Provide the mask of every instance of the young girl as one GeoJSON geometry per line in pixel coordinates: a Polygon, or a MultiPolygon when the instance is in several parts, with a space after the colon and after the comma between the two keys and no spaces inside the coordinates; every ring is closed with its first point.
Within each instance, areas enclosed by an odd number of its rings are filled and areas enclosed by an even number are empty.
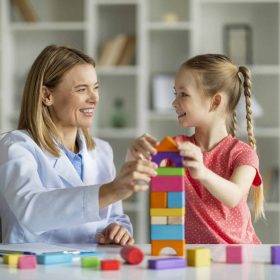
{"type": "MultiPolygon", "coordinates": [[[[255,218],[264,217],[262,180],[259,171],[259,161],[256,151],[256,142],[254,137],[252,121],[252,112],[250,107],[251,89],[250,71],[245,67],[237,67],[225,55],[207,54],[194,57],[182,64],[176,76],[175,85],[175,98],[172,104],[177,113],[180,126],[185,128],[194,127],[196,132],[191,136],[178,136],[174,138],[178,144],[181,155],[185,158],[183,163],[186,169],[185,183],[186,201],[185,238],[187,243],[260,243],[252,225],[250,212],[247,203],[247,199],[251,186],[253,186],[253,203],[255,211],[255,218]],[[243,79],[243,92],[245,96],[248,140],[249,145],[235,138],[237,120],[235,110],[242,93],[242,77],[243,79]]],[[[137,157],[140,153],[148,158],[155,153],[156,140],[149,135],[144,135],[136,140],[130,148],[132,156],[137,157]]]]}

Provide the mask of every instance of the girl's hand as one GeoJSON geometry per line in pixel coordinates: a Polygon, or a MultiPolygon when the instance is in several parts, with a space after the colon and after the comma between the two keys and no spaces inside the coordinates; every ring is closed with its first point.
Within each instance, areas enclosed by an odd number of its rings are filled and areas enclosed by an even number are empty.
{"type": "Polygon", "coordinates": [[[190,142],[183,142],[185,143],[180,143],[179,142],[178,147],[180,151],[180,155],[184,157],[185,158],[183,162],[184,167],[188,169],[191,176],[196,179],[201,180],[204,178],[206,172],[206,168],[203,161],[203,155],[200,148],[192,143],[190,142]]]}
{"type": "Polygon", "coordinates": [[[102,244],[118,244],[122,246],[126,245],[126,244],[130,245],[134,244],[134,239],[130,235],[125,227],[116,223],[113,223],[109,225],[102,231],[96,233],[96,239],[97,243],[102,244]]]}
{"type": "Polygon", "coordinates": [[[150,135],[145,133],[145,134],[136,139],[135,140],[131,145],[129,148],[129,153],[131,158],[132,157],[134,159],[142,159],[144,158],[148,160],[151,160],[151,156],[156,154],[156,152],[157,152],[155,148],[158,143],[158,142],[155,138],[150,135]]]}

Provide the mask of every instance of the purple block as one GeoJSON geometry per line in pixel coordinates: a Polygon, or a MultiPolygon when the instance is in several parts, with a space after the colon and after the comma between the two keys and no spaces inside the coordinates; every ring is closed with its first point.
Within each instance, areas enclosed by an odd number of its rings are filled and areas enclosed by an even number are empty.
{"type": "Polygon", "coordinates": [[[226,249],[226,263],[235,264],[241,264],[243,261],[242,246],[227,246],[226,249]]]}
{"type": "Polygon", "coordinates": [[[182,268],[186,267],[186,260],[183,258],[163,258],[159,259],[152,259],[148,260],[148,268],[151,269],[167,269],[182,268]]]}
{"type": "Polygon", "coordinates": [[[156,176],[151,178],[151,192],[184,192],[185,188],[184,180],[184,176],[156,176]]]}
{"type": "Polygon", "coordinates": [[[280,246],[272,246],[271,249],[271,263],[274,264],[280,264],[280,246]]]}
{"type": "Polygon", "coordinates": [[[152,161],[156,163],[159,167],[161,162],[161,161],[165,159],[171,160],[173,164],[177,167],[183,167],[182,161],[183,163],[183,157],[177,152],[158,152],[157,154],[152,157],[152,161]]]}

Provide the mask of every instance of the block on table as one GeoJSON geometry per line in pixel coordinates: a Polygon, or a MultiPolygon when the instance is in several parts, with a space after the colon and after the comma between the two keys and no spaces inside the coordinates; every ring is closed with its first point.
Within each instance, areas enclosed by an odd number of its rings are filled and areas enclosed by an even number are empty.
{"type": "Polygon", "coordinates": [[[185,214],[185,208],[150,208],[150,216],[184,216],[185,214]]]}
{"type": "Polygon", "coordinates": [[[120,270],[120,265],[121,267],[120,261],[116,260],[101,260],[101,270],[120,270]]]}
{"type": "Polygon", "coordinates": [[[157,172],[157,176],[184,176],[185,174],[185,168],[183,167],[158,167],[156,171],[157,172]]]}
{"type": "Polygon", "coordinates": [[[187,254],[188,266],[196,266],[194,267],[209,266],[210,264],[210,250],[207,248],[190,248],[192,249],[187,249],[187,254]]]}
{"type": "Polygon", "coordinates": [[[143,251],[139,248],[135,246],[130,245],[126,245],[121,249],[120,253],[123,259],[129,264],[136,264],[134,265],[141,263],[144,257],[144,255],[143,251]]]}
{"type": "Polygon", "coordinates": [[[17,266],[18,264],[18,260],[20,256],[23,256],[23,254],[6,254],[8,255],[4,255],[3,262],[5,264],[7,264],[13,266],[17,266]]]}
{"type": "Polygon", "coordinates": [[[94,257],[86,256],[81,258],[81,265],[83,268],[87,268],[100,269],[100,264],[101,262],[99,258],[98,257],[94,257]]]}
{"type": "Polygon", "coordinates": [[[42,253],[44,254],[37,255],[37,263],[42,264],[48,265],[50,264],[54,264],[71,263],[72,261],[72,256],[71,254],[59,253],[42,253]]]}
{"type": "Polygon", "coordinates": [[[275,265],[277,264],[277,265],[279,264],[280,266],[280,246],[271,246],[271,263],[275,265]]]}
{"type": "Polygon", "coordinates": [[[151,269],[169,269],[182,268],[186,267],[186,260],[183,258],[163,258],[159,259],[152,259],[148,260],[148,268],[151,269]]]}
{"type": "Polygon", "coordinates": [[[168,225],[175,224],[184,224],[185,222],[185,217],[183,216],[168,216],[167,219],[167,223],[168,225]]]}
{"type": "Polygon", "coordinates": [[[239,264],[243,263],[243,253],[242,246],[236,246],[238,245],[230,246],[230,245],[226,247],[226,263],[235,264],[239,264]]]}
{"type": "Polygon", "coordinates": [[[18,258],[18,268],[21,269],[35,269],[37,266],[37,260],[35,255],[23,255],[18,258]]]}
{"type": "Polygon", "coordinates": [[[156,176],[151,178],[151,184],[150,182],[151,187],[151,189],[150,187],[151,192],[184,192],[185,189],[184,176],[156,176]]]}

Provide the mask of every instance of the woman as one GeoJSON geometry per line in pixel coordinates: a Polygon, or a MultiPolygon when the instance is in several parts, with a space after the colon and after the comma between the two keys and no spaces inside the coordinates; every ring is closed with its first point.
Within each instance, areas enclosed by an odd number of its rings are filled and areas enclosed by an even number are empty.
{"type": "Polygon", "coordinates": [[[132,227],[128,217],[123,212],[121,200],[129,196],[135,191],[141,191],[144,187],[136,182],[142,180],[149,182],[151,176],[155,174],[155,165],[146,160],[129,161],[123,165],[120,172],[116,178],[112,150],[108,143],[96,138],[91,137],[88,130],[92,123],[94,112],[99,99],[97,78],[93,59],[78,50],[65,47],[52,45],[45,48],[34,61],[27,78],[24,90],[18,126],[18,130],[9,133],[0,141],[0,211],[2,222],[2,234],[3,242],[15,243],[28,242],[70,243],[79,242],[97,242],[103,244],[113,243],[123,245],[133,243],[132,227]]]}

